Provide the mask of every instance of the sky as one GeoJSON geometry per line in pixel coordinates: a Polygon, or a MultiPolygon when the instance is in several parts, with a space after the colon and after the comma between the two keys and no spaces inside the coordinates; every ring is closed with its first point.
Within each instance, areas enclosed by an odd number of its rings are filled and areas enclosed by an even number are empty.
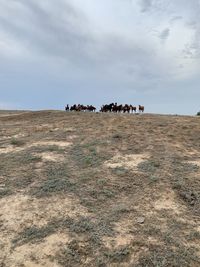
{"type": "Polygon", "coordinates": [[[31,110],[52,109],[63,109],[66,104],[92,104],[99,108],[102,104],[114,102],[145,106],[145,111],[151,113],[184,114],[192,115],[197,113],[200,109],[200,0],[60,0],[0,0],[0,109],[27,109],[31,110]]]}

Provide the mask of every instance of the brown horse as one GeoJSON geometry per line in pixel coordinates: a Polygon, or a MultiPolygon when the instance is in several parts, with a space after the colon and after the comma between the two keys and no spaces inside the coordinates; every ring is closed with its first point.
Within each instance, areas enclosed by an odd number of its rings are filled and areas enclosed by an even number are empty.
{"type": "Polygon", "coordinates": [[[138,107],[130,105],[131,110],[133,113],[133,110],[136,114],[137,108],[138,107]]]}
{"type": "Polygon", "coordinates": [[[130,113],[131,107],[130,109],[130,105],[126,104],[125,104],[122,109],[124,114],[125,113],[127,113],[125,112],[130,113]]]}
{"type": "Polygon", "coordinates": [[[144,106],[139,105],[139,112],[144,112],[144,106]]]}

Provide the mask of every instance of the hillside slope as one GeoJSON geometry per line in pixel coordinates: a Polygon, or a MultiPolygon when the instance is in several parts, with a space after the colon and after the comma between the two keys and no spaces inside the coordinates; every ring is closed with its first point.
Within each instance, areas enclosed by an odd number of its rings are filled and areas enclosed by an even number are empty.
{"type": "Polygon", "coordinates": [[[54,111],[42,111],[38,112],[0,113],[0,266],[12,267],[17,266],[31,267],[94,266],[130,266],[135,267],[144,266],[200,266],[200,118],[183,116],[113,114],[87,113],[69,113],[54,111]]]}

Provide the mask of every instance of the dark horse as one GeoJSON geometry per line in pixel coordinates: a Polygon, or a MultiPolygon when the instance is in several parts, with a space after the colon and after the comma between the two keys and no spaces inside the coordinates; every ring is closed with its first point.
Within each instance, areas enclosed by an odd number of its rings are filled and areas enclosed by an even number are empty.
{"type": "Polygon", "coordinates": [[[131,110],[133,113],[133,110],[136,114],[137,108],[134,106],[130,105],[131,110]]]}
{"type": "Polygon", "coordinates": [[[139,112],[144,112],[144,106],[139,105],[139,112]]]}
{"type": "Polygon", "coordinates": [[[66,107],[65,105],[65,111],[69,111],[69,107],[68,103],[66,107]]]}

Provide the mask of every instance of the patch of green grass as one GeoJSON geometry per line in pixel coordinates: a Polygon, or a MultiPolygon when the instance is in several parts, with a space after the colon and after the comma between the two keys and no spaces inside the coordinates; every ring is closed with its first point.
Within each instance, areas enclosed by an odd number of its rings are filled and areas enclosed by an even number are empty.
{"type": "Polygon", "coordinates": [[[25,174],[27,175],[17,176],[12,178],[10,182],[10,185],[19,189],[27,189],[27,187],[31,185],[34,181],[37,181],[38,177],[33,171],[33,173],[29,171],[25,174]]]}
{"type": "Polygon", "coordinates": [[[200,241],[200,232],[195,230],[192,230],[187,237],[187,240],[190,241],[197,241],[197,239],[199,243],[200,241]]]}
{"type": "Polygon", "coordinates": [[[115,192],[109,189],[103,189],[103,190],[99,192],[99,193],[104,195],[109,198],[114,197],[115,196],[115,192]]]}
{"type": "Polygon", "coordinates": [[[116,195],[116,193],[112,190],[105,188],[102,188],[98,189],[92,189],[88,191],[90,196],[95,200],[100,201],[98,202],[106,201],[106,199],[115,197],[116,195]]]}
{"type": "Polygon", "coordinates": [[[14,246],[14,247],[23,245],[23,244],[40,242],[46,237],[54,233],[58,229],[58,225],[56,221],[54,223],[53,221],[42,227],[38,227],[34,226],[26,228],[21,232],[18,235],[12,242],[14,246]]]}
{"type": "Polygon", "coordinates": [[[97,247],[101,244],[101,240],[102,236],[107,235],[110,231],[109,227],[104,221],[93,222],[90,217],[81,216],[75,219],[69,217],[61,218],[55,218],[50,221],[45,225],[41,227],[34,226],[26,228],[15,237],[12,242],[14,247],[20,246],[24,244],[41,242],[44,238],[60,230],[64,231],[66,230],[72,233],[81,234],[87,234],[87,238],[89,243],[93,246],[97,247]]]}
{"type": "MultiPolygon", "coordinates": [[[[176,191],[179,197],[184,201],[191,206],[199,206],[200,204],[200,190],[199,185],[195,183],[195,179],[194,181],[191,181],[188,177],[188,179],[181,177],[179,178],[178,176],[172,184],[172,188],[176,191]]],[[[199,208],[200,210],[200,207],[199,208]]]]}
{"type": "Polygon", "coordinates": [[[72,173],[67,162],[63,162],[61,163],[46,163],[46,164],[41,174],[40,173],[42,179],[36,182],[38,182],[36,186],[30,190],[30,194],[39,197],[47,197],[53,194],[63,193],[70,192],[76,192],[78,189],[78,185],[77,181],[73,177],[72,173]]]}
{"type": "Polygon", "coordinates": [[[72,222],[69,226],[70,231],[74,232],[80,234],[78,233],[83,233],[94,232],[95,230],[95,225],[91,220],[90,218],[86,217],[80,217],[79,220],[72,222]]]}
{"type": "Polygon", "coordinates": [[[128,260],[128,256],[129,256],[131,252],[129,248],[130,247],[125,246],[125,247],[118,248],[117,250],[109,251],[104,254],[106,258],[107,258],[109,262],[112,262],[121,263],[128,260]]]}
{"type": "Polygon", "coordinates": [[[105,186],[107,184],[107,180],[102,178],[97,180],[97,185],[99,185],[101,187],[105,186]]]}
{"type": "Polygon", "coordinates": [[[58,153],[63,154],[63,153],[65,150],[65,148],[60,147],[56,145],[44,145],[40,146],[35,146],[29,149],[30,152],[40,153],[47,152],[54,152],[58,153]]]}
{"type": "Polygon", "coordinates": [[[123,204],[119,204],[112,207],[112,208],[109,212],[109,216],[105,218],[105,219],[107,223],[107,225],[110,225],[111,226],[113,222],[117,222],[121,219],[124,219],[125,217],[130,215],[134,210],[133,208],[126,205],[122,203],[123,204]]]}
{"type": "Polygon", "coordinates": [[[155,246],[151,245],[150,249],[149,247],[149,252],[145,254],[143,253],[141,257],[135,267],[166,267],[170,266],[177,267],[183,266],[184,267],[195,266],[199,266],[200,262],[200,260],[198,256],[197,257],[196,249],[182,246],[174,247],[175,248],[165,246],[161,247],[162,246],[155,246]]]}
{"type": "Polygon", "coordinates": [[[110,154],[109,156],[107,152],[100,151],[102,152],[97,152],[97,149],[93,142],[88,144],[78,145],[74,146],[71,150],[72,159],[76,162],[77,166],[78,166],[84,169],[84,168],[93,167],[98,167],[105,161],[110,158],[110,154]]]}
{"type": "Polygon", "coordinates": [[[77,184],[73,183],[66,178],[55,178],[53,179],[49,179],[45,181],[39,186],[33,190],[33,194],[37,196],[38,197],[45,197],[50,195],[51,194],[73,191],[75,189],[76,185],[77,184]]]}
{"type": "Polygon", "coordinates": [[[0,188],[0,199],[10,195],[12,194],[12,192],[10,188],[0,188]]]}
{"type": "Polygon", "coordinates": [[[10,142],[12,144],[10,145],[17,146],[21,146],[25,145],[25,141],[24,140],[20,140],[18,139],[12,138],[10,142]]]}
{"type": "Polygon", "coordinates": [[[143,162],[142,162],[138,165],[138,169],[144,172],[147,172],[152,174],[160,167],[160,163],[156,161],[152,160],[148,160],[143,162]]]}
{"type": "Polygon", "coordinates": [[[149,178],[150,184],[154,184],[158,182],[159,178],[158,177],[154,175],[150,175],[149,178]]]}
{"type": "Polygon", "coordinates": [[[172,164],[173,169],[176,174],[180,174],[184,173],[187,174],[191,174],[193,171],[194,173],[197,172],[199,170],[199,166],[195,164],[186,162],[183,162],[175,158],[172,163],[173,165],[172,164]]]}
{"type": "Polygon", "coordinates": [[[113,169],[112,168],[112,173],[118,176],[123,176],[128,174],[129,172],[129,170],[123,167],[117,167],[113,169]]]}
{"type": "Polygon", "coordinates": [[[40,162],[42,161],[42,157],[41,156],[37,156],[29,153],[23,153],[21,157],[20,163],[24,164],[28,164],[33,163],[40,162]]]}
{"type": "Polygon", "coordinates": [[[88,257],[92,255],[92,248],[87,244],[86,244],[83,246],[81,246],[77,240],[73,240],[63,248],[56,254],[55,258],[61,266],[74,266],[76,267],[83,266],[83,264],[87,258],[88,257]]]}

